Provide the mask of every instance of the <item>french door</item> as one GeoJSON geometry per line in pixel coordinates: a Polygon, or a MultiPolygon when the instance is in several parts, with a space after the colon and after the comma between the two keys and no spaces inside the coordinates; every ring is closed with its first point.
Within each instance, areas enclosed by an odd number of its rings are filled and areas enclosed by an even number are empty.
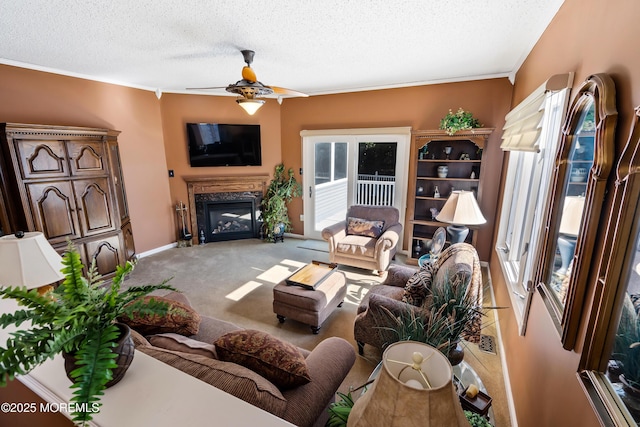
{"type": "Polygon", "coordinates": [[[321,229],[345,219],[347,208],[354,204],[365,204],[394,206],[399,209],[403,220],[406,201],[406,189],[410,134],[410,128],[384,128],[380,129],[365,129],[318,131],[302,131],[303,143],[303,181],[304,237],[321,240],[321,229]]]}

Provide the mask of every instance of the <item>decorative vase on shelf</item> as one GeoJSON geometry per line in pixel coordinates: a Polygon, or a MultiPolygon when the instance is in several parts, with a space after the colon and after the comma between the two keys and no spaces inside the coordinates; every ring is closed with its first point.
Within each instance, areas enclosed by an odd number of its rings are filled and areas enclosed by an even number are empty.
{"type": "Polygon", "coordinates": [[[438,187],[439,186],[435,186],[434,190],[434,194],[433,197],[436,198],[440,198],[440,193],[438,187]]]}
{"type": "Polygon", "coordinates": [[[439,178],[446,178],[448,174],[448,166],[444,165],[440,165],[442,166],[438,166],[437,170],[437,174],[439,178]]]}

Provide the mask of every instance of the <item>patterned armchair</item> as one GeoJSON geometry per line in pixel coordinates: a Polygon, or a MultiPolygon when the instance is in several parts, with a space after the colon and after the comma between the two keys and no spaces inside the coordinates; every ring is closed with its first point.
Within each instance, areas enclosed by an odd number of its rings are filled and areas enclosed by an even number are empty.
{"type": "MultiPolygon", "coordinates": [[[[465,243],[458,243],[450,246],[443,251],[440,256],[430,267],[427,280],[414,268],[395,264],[390,267],[388,275],[383,283],[373,286],[363,299],[358,309],[354,325],[354,337],[357,342],[359,353],[363,354],[364,345],[368,344],[381,349],[389,343],[385,338],[385,321],[391,322],[388,313],[398,316],[411,311],[417,314],[422,308],[422,304],[427,304],[429,299],[421,299],[417,294],[416,289],[430,285],[431,281],[440,283],[446,275],[461,274],[470,278],[468,290],[472,295],[478,307],[482,307],[483,295],[483,288],[480,264],[476,250],[472,245],[465,243]]],[[[482,319],[478,314],[462,337],[471,342],[478,343],[480,338],[481,323],[482,319]]],[[[394,327],[389,323],[389,329],[394,327]]]]}
{"type": "Polygon", "coordinates": [[[377,271],[379,275],[388,269],[391,260],[395,257],[397,244],[402,232],[402,226],[399,222],[399,211],[393,207],[354,205],[349,208],[345,220],[326,228],[322,232],[322,236],[329,244],[330,262],[377,271]]]}

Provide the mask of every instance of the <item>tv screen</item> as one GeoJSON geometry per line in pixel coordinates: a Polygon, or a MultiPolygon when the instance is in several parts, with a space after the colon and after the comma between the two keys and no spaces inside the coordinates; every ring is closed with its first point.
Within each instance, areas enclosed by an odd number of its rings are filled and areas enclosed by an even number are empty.
{"type": "Polygon", "coordinates": [[[189,148],[190,166],[195,167],[226,166],[261,166],[261,148],[260,125],[215,124],[207,123],[187,123],[187,135],[189,148]]]}

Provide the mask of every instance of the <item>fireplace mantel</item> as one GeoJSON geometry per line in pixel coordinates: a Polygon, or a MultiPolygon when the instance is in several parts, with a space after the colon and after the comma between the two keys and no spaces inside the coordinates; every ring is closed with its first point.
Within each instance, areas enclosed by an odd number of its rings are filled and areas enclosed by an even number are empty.
{"type": "Polygon", "coordinates": [[[197,230],[192,233],[194,245],[198,242],[195,194],[205,194],[233,192],[253,192],[260,191],[264,196],[269,179],[269,175],[264,175],[221,176],[187,176],[182,178],[187,183],[191,230],[197,230]]]}

